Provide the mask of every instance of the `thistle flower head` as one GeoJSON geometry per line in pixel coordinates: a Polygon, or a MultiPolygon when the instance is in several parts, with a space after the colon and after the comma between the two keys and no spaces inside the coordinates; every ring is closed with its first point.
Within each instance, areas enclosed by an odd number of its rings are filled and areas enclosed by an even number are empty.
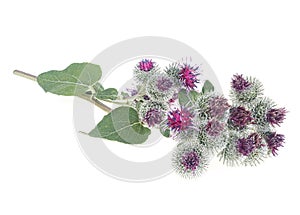
{"type": "Polygon", "coordinates": [[[180,67],[179,74],[179,78],[182,82],[185,87],[189,90],[192,90],[196,88],[196,83],[199,83],[199,80],[197,76],[199,75],[198,69],[200,68],[196,66],[191,66],[188,64],[184,64],[180,67]]]}
{"type": "Polygon", "coordinates": [[[244,156],[241,160],[241,164],[246,165],[244,166],[250,165],[252,166],[260,163],[259,161],[267,157],[267,152],[266,148],[264,144],[262,144],[262,137],[257,133],[253,133],[248,136],[249,137],[239,139],[237,145],[237,151],[244,156]]]}
{"type": "Polygon", "coordinates": [[[179,80],[179,71],[180,73],[179,64],[177,63],[173,63],[171,64],[167,67],[164,70],[164,71],[168,76],[173,78],[179,80]]]}
{"type": "Polygon", "coordinates": [[[261,96],[263,91],[263,87],[261,83],[261,82],[256,79],[251,77],[247,77],[245,78],[241,75],[235,75],[232,80],[231,85],[232,90],[231,91],[231,96],[233,100],[234,101],[238,103],[247,104],[253,101],[261,96]]]}
{"type": "Polygon", "coordinates": [[[157,102],[148,100],[142,103],[139,109],[139,114],[141,118],[142,121],[146,123],[150,127],[155,127],[159,125],[162,121],[166,119],[166,109],[167,109],[166,105],[160,102],[157,102]]]}
{"type": "Polygon", "coordinates": [[[194,177],[201,174],[207,167],[208,163],[208,157],[200,147],[194,144],[187,143],[183,143],[176,148],[173,153],[172,163],[175,170],[178,173],[184,177],[188,177],[189,178],[194,177]]]}
{"type": "Polygon", "coordinates": [[[238,152],[245,156],[247,156],[251,153],[252,153],[255,148],[255,144],[253,140],[253,138],[241,138],[237,140],[237,148],[238,152]]]}
{"type": "Polygon", "coordinates": [[[275,132],[268,132],[265,137],[265,139],[267,143],[267,145],[270,151],[272,152],[273,156],[276,156],[279,147],[283,147],[283,144],[285,139],[284,135],[280,134],[278,134],[275,132]]]}
{"type": "Polygon", "coordinates": [[[158,68],[155,62],[154,62],[150,59],[144,59],[137,63],[137,64],[134,69],[134,78],[137,83],[144,85],[149,79],[158,69],[158,68]]]}
{"type": "Polygon", "coordinates": [[[146,90],[149,96],[155,100],[166,101],[167,101],[173,97],[174,93],[176,90],[176,88],[174,88],[174,83],[172,79],[165,74],[158,73],[154,75],[147,81],[146,88],[146,90]]]}
{"type": "Polygon", "coordinates": [[[173,82],[168,78],[164,76],[159,76],[156,81],[156,85],[158,90],[162,92],[166,92],[167,91],[173,86],[173,82]]]}
{"type": "Polygon", "coordinates": [[[186,170],[195,171],[199,165],[200,161],[200,156],[194,151],[189,151],[191,152],[186,152],[186,153],[182,155],[181,162],[185,169],[186,170]]]}
{"type": "Polygon", "coordinates": [[[167,124],[171,129],[172,130],[176,132],[184,131],[185,130],[192,125],[193,113],[192,115],[191,111],[186,108],[182,108],[180,109],[176,109],[169,112],[168,117],[168,122],[167,124]]]}
{"type": "Polygon", "coordinates": [[[225,125],[219,121],[215,119],[213,119],[209,121],[208,122],[205,129],[206,129],[207,134],[210,136],[214,137],[218,137],[224,129],[225,125]]]}
{"type": "Polygon", "coordinates": [[[267,112],[266,117],[268,122],[273,126],[278,125],[278,127],[280,123],[282,123],[285,118],[287,112],[285,108],[281,108],[277,109],[273,108],[274,109],[271,109],[267,112]]]}
{"type": "Polygon", "coordinates": [[[245,107],[239,106],[238,107],[234,107],[230,109],[229,123],[235,127],[239,129],[243,129],[244,128],[249,124],[252,122],[251,112],[245,109],[245,107]]]}
{"type": "Polygon", "coordinates": [[[227,99],[221,96],[213,96],[215,97],[211,97],[208,102],[209,102],[209,112],[211,117],[222,118],[227,110],[229,109],[230,105],[228,103],[227,99]]]}
{"type": "Polygon", "coordinates": [[[243,75],[239,75],[237,74],[233,76],[231,83],[231,87],[235,90],[239,92],[241,92],[249,88],[250,85],[251,87],[251,83],[245,79],[244,80],[243,75]]]}
{"type": "Polygon", "coordinates": [[[154,67],[154,63],[155,65],[154,61],[153,63],[151,59],[144,59],[138,63],[137,67],[142,71],[147,72],[151,71],[154,67]]]}
{"type": "Polygon", "coordinates": [[[144,121],[149,125],[147,126],[152,127],[161,123],[162,122],[164,113],[161,113],[163,112],[157,109],[151,109],[147,111],[143,119],[143,121],[144,121]]]}

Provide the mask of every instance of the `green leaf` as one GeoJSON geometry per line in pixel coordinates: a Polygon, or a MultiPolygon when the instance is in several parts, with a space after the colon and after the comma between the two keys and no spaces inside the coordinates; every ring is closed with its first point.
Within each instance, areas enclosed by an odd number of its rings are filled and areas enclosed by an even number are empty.
{"type": "Polygon", "coordinates": [[[160,133],[165,137],[169,138],[170,136],[170,129],[168,128],[166,129],[160,128],[160,133]]]}
{"type": "Polygon", "coordinates": [[[110,140],[117,141],[128,144],[139,144],[144,143],[147,139],[151,132],[149,128],[143,127],[139,119],[138,114],[136,110],[130,107],[123,106],[115,109],[105,116],[103,118],[97,125],[89,134],[90,136],[104,138],[110,140]]]}
{"type": "Polygon", "coordinates": [[[181,89],[178,94],[179,104],[182,106],[186,106],[190,101],[190,99],[188,97],[187,90],[183,89],[181,89]]]}
{"type": "Polygon", "coordinates": [[[91,89],[94,84],[100,80],[102,73],[100,66],[95,64],[87,63],[73,63],[65,69],[61,71],[55,70],[50,71],[40,74],[37,78],[38,83],[46,92],[50,92],[55,94],[69,96],[80,95],[91,89]]]}
{"type": "Polygon", "coordinates": [[[104,87],[98,82],[94,84],[93,87],[96,93],[104,90],[104,87]]]}
{"type": "Polygon", "coordinates": [[[215,91],[214,90],[214,87],[212,83],[210,81],[206,80],[204,84],[202,89],[202,93],[205,94],[211,92],[215,91]]]}
{"type": "Polygon", "coordinates": [[[100,91],[98,91],[95,96],[97,98],[100,100],[116,100],[118,95],[118,91],[114,88],[110,88],[100,91]]]}
{"type": "Polygon", "coordinates": [[[187,90],[183,89],[181,89],[178,94],[179,104],[182,106],[192,105],[197,99],[200,94],[196,91],[193,90],[193,91],[188,92],[187,90]]]}
{"type": "Polygon", "coordinates": [[[193,102],[197,101],[197,100],[199,96],[201,94],[196,91],[193,90],[189,92],[189,96],[190,98],[193,102]]]}

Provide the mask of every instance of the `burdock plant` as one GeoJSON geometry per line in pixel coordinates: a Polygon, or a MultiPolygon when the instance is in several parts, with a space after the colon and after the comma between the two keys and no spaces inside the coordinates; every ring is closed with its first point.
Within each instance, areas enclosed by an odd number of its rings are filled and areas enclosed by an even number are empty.
{"type": "Polygon", "coordinates": [[[281,125],[286,117],[286,108],[279,108],[269,99],[263,96],[262,84],[255,78],[238,75],[234,75],[231,82],[230,102],[221,94],[215,92],[213,84],[208,80],[200,80],[200,66],[179,62],[174,62],[161,71],[158,62],[145,57],[136,63],[133,69],[134,86],[120,93],[116,88],[104,88],[100,82],[102,72],[99,65],[88,63],[75,63],[62,70],[52,70],[36,76],[16,70],[15,74],[37,82],[45,92],[66,96],[77,96],[92,103],[108,113],[103,118],[91,131],[81,132],[93,138],[102,138],[127,144],[141,144],[145,142],[153,129],[159,129],[163,137],[174,139],[174,149],[172,159],[172,163],[175,171],[184,177],[190,178],[201,175],[207,168],[211,158],[217,154],[224,163],[231,165],[256,165],[267,157],[277,155],[279,150],[284,144],[285,139],[284,135],[276,133],[275,127],[281,125]],[[109,107],[102,102],[112,103],[118,105],[114,110],[109,107]]]}

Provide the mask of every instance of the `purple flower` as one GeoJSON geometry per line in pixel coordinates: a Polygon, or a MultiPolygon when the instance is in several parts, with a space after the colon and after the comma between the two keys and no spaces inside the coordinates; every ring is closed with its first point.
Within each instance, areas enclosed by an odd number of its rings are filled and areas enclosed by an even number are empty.
{"type": "Polygon", "coordinates": [[[267,143],[268,147],[271,151],[274,157],[275,156],[277,155],[277,151],[279,147],[283,147],[283,144],[285,139],[284,135],[280,134],[276,134],[276,132],[270,132],[266,134],[265,139],[267,143]]]}
{"type": "Polygon", "coordinates": [[[233,89],[234,89],[239,92],[241,92],[248,88],[250,85],[251,87],[251,83],[249,82],[245,79],[244,79],[242,75],[234,75],[232,79],[231,85],[233,89]]]}
{"type": "Polygon", "coordinates": [[[206,126],[206,130],[207,134],[213,137],[215,137],[219,136],[224,129],[224,123],[222,123],[215,119],[212,119],[212,120],[208,122],[206,126]]]}
{"type": "Polygon", "coordinates": [[[255,148],[259,148],[265,145],[262,144],[262,138],[259,134],[255,133],[253,133],[246,138],[250,140],[253,142],[253,143],[255,147],[255,148]]]}
{"type": "Polygon", "coordinates": [[[191,152],[187,152],[182,155],[181,159],[181,163],[184,167],[186,172],[187,171],[189,170],[191,171],[195,171],[198,167],[200,163],[200,158],[198,153],[194,151],[189,151],[191,152]]]}
{"type": "Polygon", "coordinates": [[[267,119],[268,122],[273,126],[278,125],[278,127],[280,123],[282,123],[285,118],[287,112],[285,108],[281,108],[277,109],[272,109],[268,111],[266,115],[267,119]]]}
{"type": "Polygon", "coordinates": [[[179,74],[179,78],[183,83],[183,84],[188,90],[192,90],[197,87],[196,84],[197,83],[199,83],[199,81],[197,77],[199,74],[198,70],[199,68],[200,67],[191,66],[187,64],[183,64],[180,69],[179,74]]]}
{"type": "Polygon", "coordinates": [[[225,112],[229,109],[230,105],[228,103],[226,98],[219,96],[214,96],[216,97],[212,97],[209,101],[209,109],[210,115],[211,117],[215,117],[220,118],[224,116],[225,112]]]}
{"type": "Polygon", "coordinates": [[[179,132],[185,130],[190,126],[192,125],[192,121],[193,115],[188,109],[184,108],[180,109],[176,109],[172,111],[170,111],[168,117],[168,121],[167,125],[173,130],[177,132],[179,132]]]}
{"type": "Polygon", "coordinates": [[[151,58],[150,60],[148,59],[143,59],[143,60],[139,62],[138,67],[141,71],[143,71],[147,72],[153,69],[154,68],[154,64],[156,63],[152,62],[151,58]]]}
{"type": "Polygon", "coordinates": [[[184,177],[192,178],[193,177],[201,175],[206,168],[207,168],[209,159],[208,154],[204,149],[197,144],[186,143],[182,143],[174,150],[172,158],[172,165],[177,173],[178,173],[184,177]]]}
{"type": "Polygon", "coordinates": [[[169,90],[173,85],[173,83],[169,78],[161,76],[161,77],[158,78],[156,85],[158,90],[162,91],[163,92],[169,90]]]}
{"type": "Polygon", "coordinates": [[[242,155],[247,156],[251,153],[257,148],[259,148],[263,146],[262,143],[262,139],[260,135],[256,133],[252,133],[246,138],[241,138],[237,140],[237,149],[242,155]]]}
{"type": "Polygon", "coordinates": [[[252,122],[251,112],[245,109],[244,107],[240,106],[238,107],[234,107],[230,109],[230,111],[229,122],[234,126],[240,129],[242,129],[246,127],[246,126],[252,122]]]}
{"type": "Polygon", "coordinates": [[[143,120],[147,123],[149,127],[152,127],[156,125],[161,123],[162,121],[163,116],[162,112],[156,109],[149,109],[151,110],[147,111],[145,115],[143,120]]]}
{"type": "Polygon", "coordinates": [[[255,148],[255,143],[253,142],[253,138],[241,138],[237,140],[237,148],[238,152],[245,156],[248,156],[255,148]]]}

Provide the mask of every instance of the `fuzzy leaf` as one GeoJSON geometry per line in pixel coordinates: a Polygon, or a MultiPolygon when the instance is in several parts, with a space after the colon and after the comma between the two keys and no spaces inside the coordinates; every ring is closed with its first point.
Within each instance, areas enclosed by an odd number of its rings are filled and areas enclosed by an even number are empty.
{"type": "Polygon", "coordinates": [[[199,95],[200,94],[196,91],[192,91],[188,92],[187,90],[183,89],[181,89],[178,94],[179,104],[182,106],[186,106],[190,104],[190,105],[194,103],[197,99],[199,95]]]}
{"type": "Polygon", "coordinates": [[[189,96],[190,98],[193,102],[197,101],[198,97],[200,94],[196,91],[193,90],[189,92],[189,96]]]}
{"type": "Polygon", "coordinates": [[[37,77],[37,81],[40,86],[46,91],[44,92],[49,92],[60,95],[69,96],[79,95],[83,94],[87,91],[97,82],[98,82],[101,77],[102,73],[100,66],[95,64],[87,63],[73,63],[65,69],[61,71],[56,70],[52,70],[41,74],[37,77]]]}
{"type": "Polygon", "coordinates": [[[151,132],[148,128],[142,126],[141,122],[139,120],[138,114],[136,110],[130,107],[123,106],[115,109],[105,116],[103,118],[93,130],[89,134],[90,136],[95,137],[103,138],[128,144],[139,144],[144,143],[147,139],[151,132]]]}
{"type": "Polygon", "coordinates": [[[110,88],[100,91],[98,91],[95,96],[97,98],[100,100],[116,100],[118,95],[118,91],[114,88],[110,88]]]}
{"type": "Polygon", "coordinates": [[[179,103],[181,106],[185,106],[190,102],[190,98],[189,100],[187,93],[187,90],[183,89],[181,89],[178,94],[179,103]]]}
{"type": "Polygon", "coordinates": [[[98,82],[94,84],[93,87],[96,92],[96,93],[104,90],[104,87],[98,82]]]}
{"type": "Polygon", "coordinates": [[[165,137],[169,138],[170,136],[170,129],[168,128],[166,129],[160,128],[160,133],[165,137]]]}
{"type": "Polygon", "coordinates": [[[209,92],[213,92],[214,91],[214,87],[212,83],[210,81],[206,80],[204,84],[202,89],[202,93],[205,94],[209,92]]]}

